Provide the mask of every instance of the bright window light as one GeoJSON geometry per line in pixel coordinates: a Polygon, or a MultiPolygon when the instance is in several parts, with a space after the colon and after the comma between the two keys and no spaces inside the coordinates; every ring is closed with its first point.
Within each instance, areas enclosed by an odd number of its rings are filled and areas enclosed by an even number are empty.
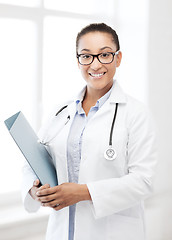
{"type": "Polygon", "coordinates": [[[21,167],[23,163],[24,158],[10,136],[3,122],[7,118],[21,110],[26,116],[33,126],[35,125],[35,120],[32,116],[35,108],[35,88],[37,65],[36,45],[37,37],[36,26],[32,21],[11,19],[2,19],[1,17],[0,22],[1,41],[0,48],[0,64],[1,68],[0,75],[1,82],[0,93],[0,103],[1,107],[0,124],[0,160],[1,164],[0,171],[0,179],[1,183],[0,193],[14,191],[20,188],[21,167]]]}
{"type": "Polygon", "coordinates": [[[109,0],[105,2],[104,0],[87,0],[83,6],[83,1],[79,0],[65,0],[58,2],[60,1],[54,0],[44,0],[44,4],[45,8],[62,11],[69,12],[84,14],[95,14],[101,16],[103,15],[104,16],[108,15],[109,18],[113,12],[113,7],[115,3],[115,1],[113,0],[109,0]]]}
{"type": "Polygon", "coordinates": [[[85,84],[85,82],[80,75],[77,63],[75,45],[76,36],[79,31],[84,27],[92,21],[86,21],[81,19],[80,21],[74,19],[53,17],[46,17],[44,24],[44,51],[43,78],[43,102],[44,112],[46,112],[53,107],[54,104],[60,103],[69,99],[79,91],[85,84]]]}
{"type": "Polygon", "coordinates": [[[43,0],[28,0],[30,1],[26,0],[0,0],[0,3],[14,5],[23,6],[32,7],[36,7],[40,6],[40,5],[42,1],[43,0]]]}

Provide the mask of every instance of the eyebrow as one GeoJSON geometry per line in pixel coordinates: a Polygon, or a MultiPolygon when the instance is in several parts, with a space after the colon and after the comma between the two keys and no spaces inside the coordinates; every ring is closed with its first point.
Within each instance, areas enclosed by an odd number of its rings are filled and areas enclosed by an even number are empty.
{"type": "MultiPolygon", "coordinates": [[[[101,51],[106,49],[107,48],[112,49],[110,50],[114,50],[110,47],[106,46],[99,49],[101,50],[101,51]]],[[[85,48],[86,49],[82,49],[81,52],[85,51],[90,52],[90,50],[85,48]]]]}
{"type": "Polygon", "coordinates": [[[90,50],[88,49],[82,49],[81,52],[84,51],[90,52],[90,50]]]}
{"type": "Polygon", "coordinates": [[[107,46],[104,47],[99,50],[103,50],[107,48],[108,48],[112,50],[112,48],[107,46]]]}

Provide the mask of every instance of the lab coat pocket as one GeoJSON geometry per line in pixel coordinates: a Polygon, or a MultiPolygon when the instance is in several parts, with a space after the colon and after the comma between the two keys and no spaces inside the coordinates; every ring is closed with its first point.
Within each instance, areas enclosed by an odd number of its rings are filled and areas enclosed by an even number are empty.
{"type": "Polygon", "coordinates": [[[107,239],[111,239],[130,240],[144,240],[144,229],[142,220],[139,218],[138,218],[127,216],[116,214],[114,214],[108,217],[107,231],[108,229],[107,234],[108,234],[107,239]]]}

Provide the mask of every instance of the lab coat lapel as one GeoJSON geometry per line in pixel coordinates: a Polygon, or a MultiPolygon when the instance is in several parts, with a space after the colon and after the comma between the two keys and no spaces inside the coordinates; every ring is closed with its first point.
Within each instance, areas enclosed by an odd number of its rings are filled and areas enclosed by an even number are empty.
{"type": "Polygon", "coordinates": [[[75,102],[72,102],[72,103],[68,105],[67,110],[67,115],[65,116],[69,116],[70,119],[66,125],[64,130],[63,133],[62,139],[62,143],[64,143],[64,147],[62,147],[62,155],[65,156],[65,160],[67,165],[67,143],[68,137],[70,130],[70,128],[72,124],[75,114],[76,110],[76,107],[75,102]]]}
{"type": "Polygon", "coordinates": [[[113,86],[112,92],[109,98],[109,102],[112,103],[125,103],[127,102],[127,98],[126,95],[116,80],[115,79],[113,86]]]}
{"type": "MultiPolygon", "coordinates": [[[[125,104],[127,101],[127,97],[123,90],[122,90],[120,86],[116,80],[114,80],[114,83],[112,87],[112,91],[110,96],[107,100],[95,115],[90,119],[89,123],[93,121],[92,120],[96,119],[98,117],[102,117],[100,116],[108,113],[106,112],[112,111],[110,112],[114,113],[115,108],[115,104],[117,103],[121,104],[125,104]]],[[[113,114],[112,117],[111,117],[113,120],[113,114]]]]}
{"type": "Polygon", "coordinates": [[[75,116],[76,108],[75,102],[70,103],[67,108],[67,113],[69,117],[70,115],[70,119],[66,125],[62,135],[61,136],[62,145],[61,148],[61,156],[59,156],[59,159],[55,160],[58,162],[58,167],[58,168],[62,169],[59,171],[59,183],[68,182],[68,173],[67,156],[67,147],[68,137],[73,120],[74,116],[75,116]],[[62,156],[61,162],[59,162],[57,161],[59,161],[62,156]]]}

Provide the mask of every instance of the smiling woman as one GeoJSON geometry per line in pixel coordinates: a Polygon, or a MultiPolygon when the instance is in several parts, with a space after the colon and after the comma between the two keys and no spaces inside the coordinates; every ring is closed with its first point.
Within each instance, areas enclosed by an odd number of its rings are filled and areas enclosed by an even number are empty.
{"type": "MultiPolygon", "coordinates": [[[[6,208],[3,210],[5,214],[1,214],[1,223],[5,221],[4,217],[20,215],[17,209],[17,214],[13,214],[10,209],[16,207],[12,196],[16,195],[20,198],[19,190],[21,184],[20,180],[23,157],[8,134],[3,123],[4,119],[16,112],[22,109],[29,121],[37,132],[43,119],[43,114],[47,114],[54,103],[62,103],[67,98],[76,93],[83,87],[83,82],[77,69],[76,59],[75,38],[77,33],[83,25],[89,24],[91,22],[105,22],[115,27],[120,37],[121,49],[123,53],[123,57],[122,64],[117,72],[120,77],[120,82],[129,93],[143,101],[147,100],[146,82],[147,74],[147,21],[148,8],[145,0],[139,1],[134,0],[130,3],[126,0],[122,1],[112,0],[107,1],[103,0],[87,1],[83,9],[83,2],[79,0],[66,0],[62,1],[48,0],[0,0],[0,26],[1,34],[0,57],[1,69],[0,74],[1,84],[0,93],[1,110],[0,141],[1,165],[0,172],[1,186],[0,191],[5,198],[1,197],[1,201],[4,201],[6,208]],[[9,191],[9,195],[3,194],[9,191]],[[133,61],[138,58],[140,61],[133,61]],[[5,201],[7,197],[10,201],[5,201]],[[4,211],[8,210],[8,214],[4,211]]],[[[105,143],[106,144],[109,136],[105,136],[104,132],[109,133],[113,115],[108,120],[103,118],[104,124],[96,134],[98,138],[92,138],[95,136],[85,134],[85,137],[90,145],[94,142],[94,148],[99,148],[99,154],[100,164],[106,168],[110,165],[117,167],[111,170],[119,174],[121,166],[117,166],[118,160],[112,163],[102,161],[105,143]],[[105,141],[98,144],[103,135],[105,141]]],[[[18,221],[18,225],[19,232],[15,231],[8,231],[8,229],[12,229],[11,225],[7,227],[5,235],[2,234],[2,225],[0,225],[0,236],[4,239],[40,239],[35,236],[32,238],[32,233],[34,236],[34,228],[29,226],[29,237],[25,236],[28,231],[23,230],[23,235],[21,235],[21,227],[18,221]]],[[[75,123],[73,132],[69,140],[71,148],[76,149],[80,128],[75,123]],[[75,136],[76,141],[73,141],[75,136]]],[[[115,144],[119,150],[126,144],[121,140],[126,132],[120,129],[114,133],[118,140],[115,144]]],[[[111,93],[111,89],[91,110],[96,111],[108,98],[111,93]]],[[[84,155],[82,161],[80,172],[84,169],[88,169],[88,158],[84,155]]],[[[92,77],[101,78],[105,71],[91,71],[92,77]]],[[[102,57],[109,52],[114,54],[114,49],[100,49],[103,53],[102,57]]],[[[63,157],[65,152],[60,152],[63,148],[63,144],[59,148],[59,162],[63,157]]],[[[36,225],[37,221],[41,226],[43,222],[35,220],[34,225],[35,229],[40,230],[40,226],[36,225]]],[[[88,233],[93,226],[85,224],[88,233]]],[[[90,53],[94,55],[99,54],[99,51],[94,51],[90,53]]],[[[81,178],[80,181],[85,183],[86,179],[81,178]]],[[[94,156],[90,156],[90,161],[94,160],[94,156]]],[[[26,214],[29,218],[34,218],[34,214],[30,216],[26,214]]],[[[14,216],[13,220],[16,227],[16,219],[14,216]]],[[[89,169],[88,176],[93,172],[89,169]]],[[[113,114],[115,110],[115,104],[112,110],[113,114]]],[[[113,59],[117,59],[117,52],[113,59]]],[[[94,176],[89,177],[94,181],[94,176]]],[[[94,63],[98,59],[94,57],[94,63]]],[[[77,207],[81,204],[84,202],[79,202],[77,207]]],[[[121,113],[119,109],[117,116],[121,113]]],[[[82,150],[85,147],[83,142],[82,150]]],[[[99,58],[103,63],[103,58],[99,58]]],[[[0,208],[4,208],[3,203],[0,208]]],[[[118,150],[118,159],[120,155],[118,150]]],[[[28,226],[22,221],[26,227],[28,226]]]]}
{"type": "Polygon", "coordinates": [[[47,231],[47,240],[71,240],[75,239],[90,240],[108,240],[112,239],[125,240],[145,240],[143,203],[145,199],[151,194],[154,169],[156,163],[155,146],[155,132],[153,122],[149,112],[143,104],[124,93],[118,83],[114,78],[117,69],[120,65],[122,57],[116,32],[104,23],[87,25],[78,35],[76,45],[78,66],[86,85],[80,93],[68,103],[64,103],[63,108],[57,108],[46,125],[40,130],[40,138],[43,143],[48,136],[50,140],[47,145],[47,149],[51,155],[56,167],[59,185],[52,187],[48,184],[39,187],[39,181],[29,166],[25,165],[23,173],[23,200],[25,208],[30,212],[38,210],[40,206],[52,208],[47,231]]]}
{"type": "MultiPolygon", "coordinates": [[[[85,107],[87,108],[86,115],[93,103],[94,105],[97,100],[97,96],[99,98],[103,96],[112,86],[113,82],[113,78],[116,72],[116,68],[120,66],[122,54],[119,50],[119,46],[118,37],[114,39],[112,34],[107,32],[96,31],[90,28],[90,32],[86,33],[83,35],[80,34],[80,37],[78,41],[78,45],[77,49],[78,53],[78,65],[80,70],[83,77],[87,83],[87,92],[85,97],[83,101],[83,108],[85,107]],[[92,96],[87,107],[85,104],[89,95],[92,96]],[[83,60],[83,56],[90,56],[87,58],[83,60]],[[93,98],[94,95],[94,100],[93,98]]],[[[117,36],[115,32],[114,30],[114,35],[117,36]]]]}

